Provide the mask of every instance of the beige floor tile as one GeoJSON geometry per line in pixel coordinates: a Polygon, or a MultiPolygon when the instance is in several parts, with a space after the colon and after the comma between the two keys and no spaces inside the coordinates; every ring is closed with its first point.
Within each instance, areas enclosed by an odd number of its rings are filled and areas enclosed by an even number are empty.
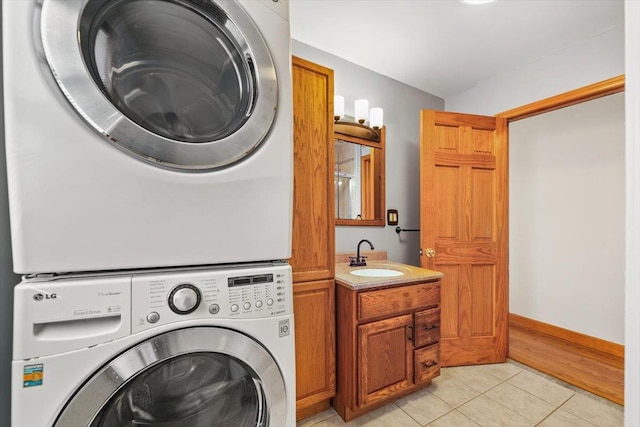
{"type": "Polygon", "coordinates": [[[533,373],[527,371],[523,371],[508,380],[507,382],[534,395],[539,398],[556,406],[559,406],[576,393],[558,384],[543,378],[533,373]]]}
{"type": "Polygon", "coordinates": [[[357,427],[362,426],[356,420],[346,423],[341,419],[339,415],[336,415],[312,425],[315,427],[357,427]]]}
{"type": "Polygon", "coordinates": [[[558,409],[542,422],[537,427],[594,427],[594,425],[583,420],[568,412],[558,409]]]}
{"type": "Polygon", "coordinates": [[[421,427],[419,423],[418,423],[395,404],[390,404],[367,414],[363,415],[355,420],[359,423],[358,425],[365,427],[421,427]]]}
{"type": "Polygon", "coordinates": [[[448,413],[442,417],[428,424],[429,427],[478,427],[481,426],[460,412],[455,410],[448,413]]]}
{"type": "Polygon", "coordinates": [[[510,363],[499,363],[495,364],[480,365],[479,368],[502,380],[506,380],[521,372],[523,370],[514,364],[510,363]]]}
{"type": "Polygon", "coordinates": [[[576,394],[560,408],[591,423],[600,427],[618,427],[624,425],[624,411],[622,406],[613,404],[608,404],[581,394],[576,394]]]}
{"type": "Polygon", "coordinates": [[[409,415],[421,425],[424,425],[440,417],[453,409],[451,406],[427,390],[424,389],[403,398],[395,402],[401,409],[409,415]]]}
{"type": "Polygon", "coordinates": [[[338,414],[336,412],[333,408],[330,408],[327,410],[304,419],[297,422],[297,427],[308,427],[313,426],[320,422],[330,418],[338,414]]]}
{"type": "Polygon", "coordinates": [[[456,407],[481,394],[476,390],[459,381],[455,378],[446,374],[433,380],[429,390],[433,394],[450,405],[456,407]]]}
{"type": "Polygon", "coordinates": [[[535,424],[521,416],[489,398],[482,395],[474,399],[459,407],[458,410],[479,424],[484,427],[529,427],[535,424]]]}
{"type": "Polygon", "coordinates": [[[461,366],[461,367],[448,368],[448,374],[467,385],[480,392],[483,392],[499,384],[502,380],[486,371],[486,370],[477,366],[461,366]]]}
{"type": "Polygon", "coordinates": [[[539,422],[554,411],[557,407],[508,383],[503,383],[483,393],[484,395],[497,402],[532,422],[539,422]]]}

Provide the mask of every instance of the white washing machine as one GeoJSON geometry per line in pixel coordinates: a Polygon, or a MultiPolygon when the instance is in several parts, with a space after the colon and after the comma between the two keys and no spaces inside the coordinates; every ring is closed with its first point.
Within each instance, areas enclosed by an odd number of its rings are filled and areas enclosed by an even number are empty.
{"type": "Polygon", "coordinates": [[[17,273],[42,273],[164,267],[280,260],[290,258],[292,205],[292,115],[288,0],[2,0],[3,30],[5,128],[14,268],[17,273]]]}
{"type": "Polygon", "coordinates": [[[12,427],[137,427],[148,425],[158,427],[295,427],[295,380],[291,269],[286,263],[227,269],[149,272],[97,277],[80,277],[48,281],[24,281],[15,289],[14,358],[12,365],[12,427]]]}

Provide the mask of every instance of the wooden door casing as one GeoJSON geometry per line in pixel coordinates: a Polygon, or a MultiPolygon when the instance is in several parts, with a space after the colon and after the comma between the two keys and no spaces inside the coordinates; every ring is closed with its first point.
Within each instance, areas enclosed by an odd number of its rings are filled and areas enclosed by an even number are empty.
{"type": "Polygon", "coordinates": [[[451,366],[501,362],[506,360],[508,341],[507,217],[508,213],[507,188],[507,121],[500,118],[426,110],[421,111],[421,245],[423,251],[421,266],[443,272],[441,293],[441,350],[440,361],[442,366],[451,366]],[[435,249],[435,257],[427,257],[427,249],[435,249]]]}

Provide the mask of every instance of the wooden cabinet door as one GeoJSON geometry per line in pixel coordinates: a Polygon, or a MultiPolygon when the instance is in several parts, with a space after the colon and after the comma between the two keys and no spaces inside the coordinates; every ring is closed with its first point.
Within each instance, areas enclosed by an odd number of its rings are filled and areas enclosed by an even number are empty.
{"type": "Polygon", "coordinates": [[[322,281],[293,284],[294,324],[296,355],[296,389],[297,395],[298,419],[308,416],[305,412],[309,407],[317,403],[328,399],[334,395],[336,386],[335,379],[335,284],[333,280],[322,281]]]}
{"type": "Polygon", "coordinates": [[[389,396],[413,385],[413,344],[409,339],[409,326],[413,326],[413,318],[412,314],[407,314],[358,326],[358,346],[359,350],[358,361],[358,397],[360,406],[366,405],[389,396]]]}
{"type": "Polygon", "coordinates": [[[329,69],[293,56],[292,80],[293,84],[294,180],[292,250],[292,257],[290,261],[293,271],[293,281],[298,282],[333,278],[335,261],[334,236],[334,205],[333,114],[333,71],[329,69]]]}
{"type": "Polygon", "coordinates": [[[507,179],[506,120],[501,118],[424,110],[421,113],[421,228],[422,266],[443,272],[441,292],[441,350],[440,361],[442,366],[465,365],[506,361],[508,342],[507,253],[508,249],[507,222],[508,207],[507,196],[507,179]]]}

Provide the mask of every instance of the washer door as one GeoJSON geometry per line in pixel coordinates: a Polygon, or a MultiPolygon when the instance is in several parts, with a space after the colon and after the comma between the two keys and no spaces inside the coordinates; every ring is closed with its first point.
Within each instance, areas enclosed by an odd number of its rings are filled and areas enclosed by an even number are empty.
{"type": "Polygon", "coordinates": [[[286,398],[284,382],[280,370],[270,354],[258,343],[244,335],[227,329],[208,327],[199,327],[173,331],[149,339],[129,350],[105,366],[86,382],[65,407],[53,427],[138,427],[142,426],[169,427],[230,427],[279,426],[286,417],[286,398]]]}
{"type": "Polygon", "coordinates": [[[241,160],[258,147],[272,125],[277,102],[277,85],[274,65],[266,44],[255,24],[244,9],[234,0],[43,0],[39,26],[46,63],[58,85],[72,106],[87,123],[111,143],[143,160],[173,168],[192,170],[215,169],[241,160]]]}

